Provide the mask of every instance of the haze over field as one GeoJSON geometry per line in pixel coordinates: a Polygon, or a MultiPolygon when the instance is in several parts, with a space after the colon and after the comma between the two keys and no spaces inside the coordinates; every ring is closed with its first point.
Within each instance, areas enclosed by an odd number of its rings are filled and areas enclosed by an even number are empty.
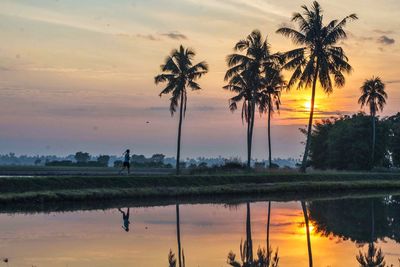
{"type": "MultiPolygon", "coordinates": [[[[2,34],[0,51],[0,153],[13,152],[33,154],[68,154],[80,150],[86,150],[93,154],[100,153],[119,154],[127,147],[133,148],[133,153],[144,154],[162,153],[174,156],[176,143],[177,116],[170,118],[168,97],[156,97],[162,88],[154,86],[154,77],[166,55],[180,44],[194,48],[197,53],[196,60],[206,60],[210,66],[210,72],[198,82],[204,90],[189,93],[187,117],[183,129],[182,156],[245,156],[246,127],[241,124],[240,112],[231,113],[228,108],[230,93],[222,89],[226,65],[225,59],[236,42],[246,36],[255,28],[268,36],[273,51],[285,51],[294,47],[289,40],[275,33],[278,27],[289,24],[292,13],[299,10],[301,5],[312,3],[304,0],[264,1],[217,0],[89,1],[62,0],[22,1],[2,0],[0,4],[0,30],[2,34]]],[[[346,51],[354,70],[344,88],[336,89],[328,96],[317,90],[316,120],[340,114],[349,114],[359,111],[358,99],[362,82],[373,75],[378,75],[387,83],[388,102],[383,115],[399,112],[400,88],[399,66],[400,62],[400,19],[398,15],[400,4],[398,0],[374,1],[370,0],[334,1],[320,0],[325,12],[325,19],[342,18],[344,14],[356,12],[360,19],[347,27],[349,38],[341,45],[346,51]]],[[[302,151],[303,136],[297,129],[307,124],[310,89],[283,93],[281,112],[272,120],[273,155],[277,157],[298,157],[302,151]]],[[[266,158],[266,117],[257,117],[253,157],[266,158]]]]}

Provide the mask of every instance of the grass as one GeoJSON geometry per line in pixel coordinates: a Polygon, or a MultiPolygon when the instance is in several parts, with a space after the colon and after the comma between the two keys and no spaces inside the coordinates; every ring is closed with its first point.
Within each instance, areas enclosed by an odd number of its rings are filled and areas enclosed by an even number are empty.
{"type": "Polygon", "coordinates": [[[339,192],[400,190],[400,174],[392,173],[313,173],[309,174],[289,173],[265,173],[263,174],[218,175],[148,176],[56,176],[34,177],[6,177],[0,178],[0,205],[23,203],[32,203],[41,204],[50,202],[75,201],[92,201],[101,200],[106,201],[118,199],[134,199],[139,200],[161,198],[198,197],[233,196],[287,195],[328,194],[339,192]]]}

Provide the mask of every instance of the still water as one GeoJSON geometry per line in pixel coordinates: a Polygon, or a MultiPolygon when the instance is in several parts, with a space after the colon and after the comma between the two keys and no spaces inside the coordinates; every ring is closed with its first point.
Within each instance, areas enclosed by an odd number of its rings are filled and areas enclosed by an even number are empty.
{"type": "MultiPolygon", "coordinates": [[[[400,196],[387,196],[382,198],[311,201],[303,202],[304,206],[299,201],[285,202],[254,202],[235,205],[217,204],[175,205],[139,208],[135,207],[124,207],[104,210],[26,214],[0,214],[0,266],[54,267],[103,266],[169,266],[168,257],[170,250],[174,253],[179,267],[178,240],[182,249],[181,258],[182,266],[184,261],[186,267],[210,267],[231,266],[227,263],[228,253],[233,252],[236,256],[235,260],[242,264],[240,247],[252,247],[253,256],[248,248],[243,254],[243,260],[257,259],[257,249],[266,247],[268,241],[274,253],[278,250],[279,266],[290,267],[309,266],[311,259],[314,266],[326,267],[345,266],[361,266],[356,257],[361,253],[368,254],[368,247],[373,248],[369,251],[376,258],[380,252],[387,266],[399,266],[400,246],[400,196]],[[305,220],[309,220],[310,255],[308,249],[307,234],[305,220]],[[269,224],[269,239],[266,238],[269,224]],[[304,217],[302,206],[307,213],[304,217]]],[[[368,266],[385,266],[383,265],[364,265],[368,266]]]]}

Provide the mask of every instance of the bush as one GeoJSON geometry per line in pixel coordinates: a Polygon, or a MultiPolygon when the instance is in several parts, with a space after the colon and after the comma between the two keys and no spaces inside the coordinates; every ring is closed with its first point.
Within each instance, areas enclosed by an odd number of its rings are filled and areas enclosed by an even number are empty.
{"type": "Polygon", "coordinates": [[[357,170],[369,170],[374,166],[388,167],[389,131],[388,123],[384,120],[376,120],[376,140],[374,161],[372,161],[372,134],[371,117],[361,113],[351,116],[345,116],[334,119],[328,119],[316,124],[311,135],[310,154],[310,163],[312,167],[319,169],[357,170]]]}

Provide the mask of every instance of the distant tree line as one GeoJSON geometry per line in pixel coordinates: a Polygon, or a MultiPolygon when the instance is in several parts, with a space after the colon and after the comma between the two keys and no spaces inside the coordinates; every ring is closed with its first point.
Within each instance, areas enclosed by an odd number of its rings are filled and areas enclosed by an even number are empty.
{"type": "Polygon", "coordinates": [[[372,117],[374,121],[374,130],[371,129],[371,116],[361,113],[350,116],[345,116],[323,120],[315,125],[311,136],[309,165],[318,169],[360,170],[369,170],[375,167],[381,167],[385,168],[394,167],[400,168],[400,112],[393,116],[380,119],[376,117],[372,117]],[[371,147],[371,142],[374,138],[375,145],[371,147]]]}
{"type": "Polygon", "coordinates": [[[75,161],[69,160],[59,160],[49,161],[44,164],[47,166],[69,166],[88,167],[108,167],[110,159],[110,155],[99,155],[96,160],[91,160],[91,157],[92,158],[90,154],[86,152],[76,152],[75,156],[74,157],[75,161]]]}
{"type": "MultiPolygon", "coordinates": [[[[164,163],[165,155],[163,154],[154,154],[149,158],[147,158],[143,155],[139,155],[133,154],[131,157],[130,162],[131,166],[135,168],[173,168],[172,164],[167,163],[167,164],[164,163]]],[[[123,161],[121,160],[116,160],[118,161],[114,161],[114,167],[122,167],[123,161]]]]}

